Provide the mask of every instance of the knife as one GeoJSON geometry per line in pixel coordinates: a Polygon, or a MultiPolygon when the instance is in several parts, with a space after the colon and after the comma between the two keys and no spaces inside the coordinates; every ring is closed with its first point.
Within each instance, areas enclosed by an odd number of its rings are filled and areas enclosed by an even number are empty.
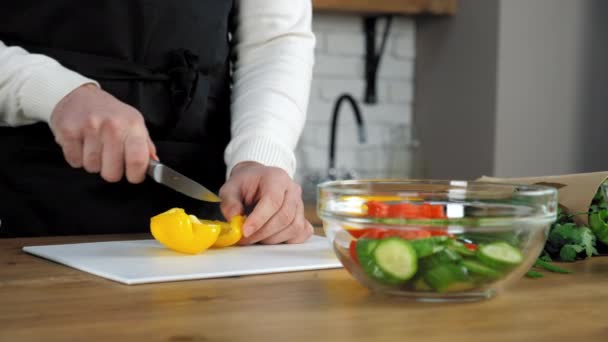
{"type": "Polygon", "coordinates": [[[200,200],[210,202],[220,202],[221,200],[218,196],[200,184],[163,164],[155,160],[151,159],[147,170],[148,175],[157,182],[188,196],[200,200]]]}

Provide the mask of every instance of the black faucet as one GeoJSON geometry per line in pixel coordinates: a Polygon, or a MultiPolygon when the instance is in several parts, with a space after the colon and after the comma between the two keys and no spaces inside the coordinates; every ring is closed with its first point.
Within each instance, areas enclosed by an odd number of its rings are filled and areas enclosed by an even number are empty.
{"type": "Polygon", "coordinates": [[[349,94],[341,94],[336,101],[333,109],[330,138],[329,158],[328,169],[328,179],[334,180],[338,178],[337,171],[335,165],[336,130],[338,118],[341,106],[344,101],[348,101],[352,108],[357,124],[359,140],[360,144],[366,142],[366,134],[361,112],[356,100],[349,94]]]}

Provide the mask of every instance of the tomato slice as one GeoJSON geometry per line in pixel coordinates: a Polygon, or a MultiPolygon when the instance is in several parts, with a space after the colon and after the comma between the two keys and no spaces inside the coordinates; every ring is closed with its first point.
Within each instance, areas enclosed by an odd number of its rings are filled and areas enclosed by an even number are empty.
{"type": "Polygon", "coordinates": [[[365,203],[365,205],[367,211],[367,215],[373,217],[407,218],[445,218],[444,207],[443,205],[435,205],[428,203],[419,204],[407,203],[402,203],[390,204],[378,201],[369,201],[365,203]]]}
{"type": "Polygon", "coordinates": [[[443,236],[454,237],[454,235],[449,233],[445,230],[440,230],[434,229],[436,230],[428,229],[430,230],[426,230],[432,235],[430,236],[443,236]]]}
{"type": "Polygon", "coordinates": [[[432,205],[431,208],[431,212],[430,217],[432,218],[436,218],[441,219],[446,218],[446,216],[444,210],[444,206],[442,205],[432,205]]]}
{"type": "Polygon", "coordinates": [[[382,239],[390,237],[399,237],[403,239],[409,240],[427,238],[432,236],[432,232],[425,230],[413,230],[391,229],[367,228],[360,231],[364,231],[359,234],[358,238],[375,239],[382,239]]]}
{"type": "Polygon", "coordinates": [[[432,211],[434,206],[428,203],[424,203],[419,206],[419,216],[423,217],[424,218],[431,218],[433,217],[433,213],[432,211]]]}
{"type": "Polygon", "coordinates": [[[349,252],[352,260],[358,265],[359,265],[359,262],[356,251],[356,245],[357,241],[356,240],[352,240],[349,247],[349,252]]]}
{"type": "Polygon", "coordinates": [[[387,229],[373,228],[366,228],[364,233],[360,236],[360,238],[373,239],[381,239],[385,237],[385,235],[388,231],[387,229]]]}
{"type": "Polygon", "coordinates": [[[472,251],[477,251],[478,247],[476,244],[469,243],[465,243],[464,246],[468,249],[472,251]]]}
{"type": "MultiPolygon", "coordinates": [[[[378,233],[382,230],[381,229],[375,228],[365,228],[361,229],[347,229],[347,230],[350,234],[352,236],[357,239],[362,237],[364,235],[368,235],[373,232],[375,232],[375,234],[380,234],[378,233]]],[[[368,238],[379,238],[378,236],[374,237],[370,237],[366,236],[368,238]]]]}
{"type": "Polygon", "coordinates": [[[389,230],[388,232],[384,233],[383,237],[399,237],[406,240],[422,239],[431,237],[432,236],[431,232],[424,230],[389,230]]]}
{"type": "Polygon", "coordinates": [[[408,203],[398,203],[390,206],[388,210],[388,216],[392,218],[415,218],[419,217],[419,207],[416,205],[408,203]]]}
{"type": "Polygon", "coordinates": [[[377,217],[386,217],[388,216],[389,204],[383,202],[377,201],[369,201],[364,204],[367,208],[367,214],[368,216],[377,217]]]}

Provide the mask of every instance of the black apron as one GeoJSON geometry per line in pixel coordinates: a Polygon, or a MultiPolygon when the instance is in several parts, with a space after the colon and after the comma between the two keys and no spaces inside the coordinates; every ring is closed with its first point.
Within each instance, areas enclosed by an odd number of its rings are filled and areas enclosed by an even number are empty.
{"type": "MultiPolygon", "coordinates": [[[[222,155],[230,137],[230,44],[229,39],[233,6],[231,0],[98,0],[87,2],[76,0],[21,0],[1,2],[0,7],[0,39],[8,45],[19,45],[34,53],[41,53],[53,57],[68,68],[99,81],[103,89],[139,110],[143,115],[161,161],[215,191],[224,183],[226,168],[222,155]]],[[[143,184],[133,185],[124,180],[118,183],[107,183],[97,174],[89,174],[82,169],[73,169],[67,163],[46,122],[13,128],[0,127],[0,237],[148,232],[150,217],[173,207],[180,207],[203,218],[222,219],[218,204],[196,201],[147,179],[143,184]]]]}

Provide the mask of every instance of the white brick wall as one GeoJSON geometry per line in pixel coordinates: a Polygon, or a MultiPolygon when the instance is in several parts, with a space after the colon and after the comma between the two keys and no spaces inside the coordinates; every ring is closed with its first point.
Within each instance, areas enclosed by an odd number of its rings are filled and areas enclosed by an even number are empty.
{"type": "MultiPolygon", "coordinates": [[[[411,159],[411,130],[415,45],[415,28],[413,19],[402,17],[394,18],[386,48],[382,57],[377,84],[378,104],[368,106],[362,102],[365,87],[364,70],[365,40],[362,17],[354,15],[315,14],[313,25],[317,40],[315,70],[306,125],[297,149],[298,167],[296,178],[306,187],[306,180],[313,175],[324,177],[327,173],[331,122],[331,116],[335,100],[344,92],[351,93],[359,102],[367,131],[367,142],[359,145],[354,116],[348,103],[343,103],[337,128],[336,167],[352,170],[360,177],[410,177],[411,159]]],[[[378,46],[384,27],[384,20],[379,20],[377,32],[378,46]]]]}

